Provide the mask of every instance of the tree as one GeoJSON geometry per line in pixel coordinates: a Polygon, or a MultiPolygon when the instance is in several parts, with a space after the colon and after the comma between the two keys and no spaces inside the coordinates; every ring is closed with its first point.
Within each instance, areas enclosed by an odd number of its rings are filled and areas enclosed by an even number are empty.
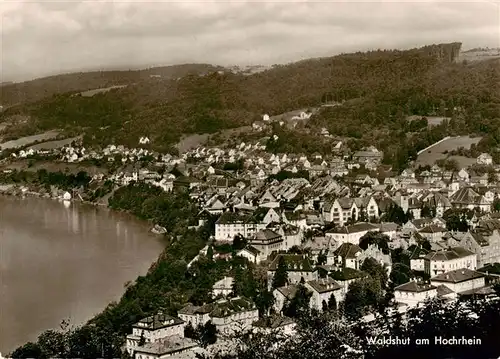
{"type": "Polygon", "coordinates": [[[391,282],[394,287],[408,282],[413,278],[413,274],[409,266],[406,265],[402,263],[396,263],[395,265],[394,263],[392,270],[390,274],[390,278],[391,282]]]}
{"type": "Polygon", "coordinates": [[[409,220],[408,219],[405,213],[401,207],[395,204],[391,204],[388,209],[384,216],[384,220],[389,222],[393,222],[401,225],[407,222],[409,220]]]}
{"type": "Polygon", "coordinates": [[[373,258],[369,257],[370,258],[365,259],[360,269],[370,275],[374,279],[378,280],[381,288],[385,289],[387,284],[388,277],[387,270],[373,258]]]}
{"type": "Polygon", "coordinates": [[[350,284],[345,298],[343,307],[346,317],[352,320],[358,319],[371,309],[376,308],[382,298],[381,293],[380,281],[371,277],[367,277],[350,284]]]}
{"type": "Polygon", "coordinates": [[[209,320],[205,325],[201,326],[199,330],[199,341],[202,347],[205,348],[209,345],[216,343],[217,339],[217,330],[215,325],[210,321],[209,320]]]}
{"type": "Polygon", "coordinates": [[[332,293],[332,295],[330,295],[328,302],[327,307],[330,311],[334,311],[337,310],[337,302],[335,297],[332,293]]]}
{"type": "Polygon", "coordinates": [[[210,262],[213,262],[214,256],[214,252],[212,244],[211,246],[210,244],[207,250],[207,257],[210,262]]]}
{"type": "Polygon", "coordinates": [[[389,249],[388,245],[390,238],[386,235],[382,233],[370,231],[368,232],[360,238],[359,245],[361,249],[365,250],[371,245],[375,245],[385,254],[389,254],[389,249]]]}
{"type": "Polygon", "coordinates": [[[327,260],[327,255],[321,250],[319,254],[318,253],[317,261],[317,265],[321,266],[322,265],[326,264],[327,260]]]}
{"type": "Polygon", "coordinates": [[[235,251],[243,249],[247,244],[247,241],[240,235],[236,235],[233,240],[233,243],[232,246],[235,251]]]}
{"type": "Polygon", "coordinates": [[[144,331],[145,330],[141,331],[141,335],[138,343],[139,346],[143,346],[146,342],[146,340],[144,335],[144,331]]]}
{"type": "Polygon", "coordinates": [[[288,277],[287,268],[285,260],[283,256],[279,256],[281,257],[279,258],[277,268],[274,275],[272,283],[272,288],[276,289],[285,285],[288,283],[288,277]]]}
{"type": "Polygon", "coordinates": [[[287,303],[283,309],[284,315],[293,318],[299,317],[305,313],[309,311],[310,305],[310,300],[312,296],[312,292],[311,292],[302,284],[298,284],[297,291],[294,297],[287,303]]]}
{"type": "Polygon", "coordinates": [[[42,351],[38,344],[36,344],[32,342],[29,342],[24,345],[23,346],[18,348],[14,351],[7,357],[16,358],[40,358],[43,356],[42,351]]]}

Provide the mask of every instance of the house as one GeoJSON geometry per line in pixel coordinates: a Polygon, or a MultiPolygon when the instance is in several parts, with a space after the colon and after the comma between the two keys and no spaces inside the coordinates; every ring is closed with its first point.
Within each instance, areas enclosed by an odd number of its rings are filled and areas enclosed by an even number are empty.
{"type": "Polygon", "coordinates": [[[336,303],[340,303],[345,298],[342,294],[342,286],[337,283],[336,281],[329,277],[327,278],[314,280],[306,282],[305,286],[312,294],[310,306],[317,310],[322,311],[324,303],[328,304],[331,296],[335,296],[336,303]]]}
{"type": "Polygon", "coordinates": [[[272,283],[275,273],[278,267],[278,264],[281,258],[283,258],[288,276],[288,284],[296,284],[300,283],[303,277],[304,281],[316,280],[318,276],[317,270],[313,266],[310,260],[306,255],[289,254],[278,254],[269,267],[267,272],[268,282],[268,286],[270,287],[272,283]]]}
{"type": "Polygon", "coordinates": [[[414,307],[419,305],[423,303],[429,299],[434,298],[438,295],[437,286],[436,286],[413,280],[398,286],[394,290],[394,299],[397,303],[401,303],[405,304],[409,307],[414,307]]]}
{"type": "Polygon", "coordinates": [[[267,224],[253,220],[251,215],[241,212],[228,212],[223,213],[216,222],[215,227],[215,240],[232,242],[235,236],[240,235],[246,238],[250,238],[255,232],[266,228],[267,224]]]}
{"type": "Polygon", "coordinates": [[[458,241],[458,245],[476,254],[477,256],[477,266],[480,267],[487,265],[487,264],[500,263],[500,234],[498,229],[490,229],[485,226],[485,224],[481,224],[473,230],[466,233],[454,233],[453,238],[458,241]]]}
{"type": "Polygon", "coordinates": [[[162,358],[168,353],[172,353],[176,352],[176,346],[171,346],[172,342],[181,344],[178,347],[180,351],[185,351],[197,348],[197,345],[190,340],[184,337],[184,332],[185,322],[181,319],[158,312],[157,314],[143,319],[132,326],[132,334],[127,335],[126,342],[126,349],[129,355],[139,358],[142,355],[148,355],[154,358],[162,358]],[[140,346],[141,338],[144,338],[145,344],[140,346]]]}
{"type": "Polygon", "coordinates": [[[487,212],[491,212],[491,207],[492,201],[486,198],[475,191],[470,187],[463,187],[454,193],[450,198],[451,203],[454,208],[467,209],[472,209],[478,208],[482,211],[487,212]]]}
{"type": "Polygon", "coordinates": [[[258,310],[252,301],[243,297],[238,297],[229,299],[221,299],[215,302],[198,307],[190,304],[179,310],[178,314],[181,319],[195,327],[199,325],[203,325],[210,321],[214,324],[219,332],[223,335],[230,335],[236,332],[245,331],[251,329],[252,323],[258,320],[258,310]]]}
{"type": "Polygon", "coordinates": [[[232,335],[236,333],[243,332],[250,330],[253,323],[259,319],[258,310],[255,305],[251,300],[241,297],[238,297],[226,300],[220,300],[215,303],[214,308],[209,315],[213,324],[214,324],[221,335],[232,335]]]}
{"type": "Polygon", "coordinates": [[[378,164],[382,161],[383,155],[383,153],[374,148],[370,148],[372,149],[361,151],[355,152],[353,156],[353,160],[364,164],[370,162],[374,162],[378,164]]]}
{"type": "Polygon", "coordinates": [[[455,247],[447,250],[434,251],[424,257],[424,270],[426,274],[432,276],[458,269],[465,269],[475,270],[477,267],[477,258],[476,254],[461,247],[455,247]]]}
{"type": "Polygon", "coordinates": [[[233,288],[234,280],[232,277],[224,277],[224,278],[218,281],[213,285],[212,290],[212,297],[216,297],[220,296],[225,297],[229,295],[233,292],[233,288]]]}
{"type": "Polygon", "coordinates": [[[333,202],[329,201],[326,202],[322,212],[324,220],[327,222],[333,222],[339,226],[344,226],[346,222],[352,218],[354,218],[356,221],[359,210],[356,205],[356,202],[351,198],[336,198],[333,202]]]}
{"type": "Polygon", "coordinates": [[[334,271],[328,275],[337,282],[341,287],[341,294],[344,299],[348,290],[350,284],[358,280],[367,276],[367,274],[361,271],[346,267],[338,271],[334,271]]]}
{"type": "Polygon", "coordinates": [[[245,258],[250,262],[256,264],[258,264],[267,258],[267,256],[264,256],[259,250],[252,246],[246,246],[245,248],[237,252],[237,256],[240,256],[245,258]]]}
{"type": "Polygon", "coordinates": [[[294,298],[296,294],[298,289],[298,285],[288,285],[274,289],[273,293],[274,301],[273,306],[273,310],[277,313],[281,313],[286,304],[294,298]]]}
{"type": "Polygon", "coordinates": [[[429,251],[421,247],[416,245],[413,245],[408,248],[408,256],[410,260],[410,269],[413,271],[420,272],[424,272],[425,270],[425,258],[429,253],[429,251]]]}
{"type": "Polygon", "coordinates": [[[387,269],[389,275],[392,267],[392,260],[390,254],[384,254],[380,248],[376,244],[372,244],[367,247],[367,249],[361,252],[357,257],[360,267],[366,259],[371,258],[378,262],[382,266],[387,269]]]}
{"type": "Polygon", "coordinates": [[[356,223],[356,224],[349,226],[338,228],[333,229],[326,232],[325,235],[326,238],[336,241],[338,243],[350,243],[354,244],[359,245],[359,239],[367,233],[371,231],[379,232],[379,226],[373,224],[367,223],[356,223]]]}
{"type": "Polygon", "coordinates": [[[294,335],[296,332],[296,323],[290,318],[282,316],[277,315],[273,315],[273,316],[260,319],[253,324],[253,332],[256,333],[266,334],[275,333],[279,337],[288,337],[294,335]]]}
{"type": "Polygon", "coordinates": [[[480,165],[492,165],[493,163],[493,161],[492,156],[487,153],[483,153],[476,158],[476,163],[480,165]]]}
{"type": "Polygon", "coordinates": [[[264,229],[259,231],[250,239],[249,244],[260,252],[266,258],[273,252],[277,252],[283,248],[284,241],[281,235],[269,229],[264,229]]]}
{"type": "Polygon", "coordinates": [[[358,257],[362,250],[358,245],[350,243],[342,243],[334,252],[334,265],[339,268],[350,268],[358,270],[359,268],[359,264],[358,257]]]}
{"type": "Polygon", "coordinates": [[[424,238],[425,238],[431,242],[435,242],[440,240],[447,232],[447,229],[441,226],[435,224],[431,224],[427,226],[426,226],[418,231],[419,234],[424,238]]]}
{"type": "Polygon", "coordinates": [[[485,275],[480,272],[466,268],[462,268],[451,271],[448,271],[431,278],[431,284],[437,286],[444,285],[456,293],[459,293],[475,289],[481,288],[485,286],[485,275]]]}

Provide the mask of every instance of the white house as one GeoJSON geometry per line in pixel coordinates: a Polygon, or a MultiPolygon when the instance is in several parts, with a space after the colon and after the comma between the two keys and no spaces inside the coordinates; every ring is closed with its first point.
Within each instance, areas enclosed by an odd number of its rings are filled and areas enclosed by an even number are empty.
{"type": "Polygon", "coordinates": [[[359,239],[369,232],[372,231],[378,232],[380,228],[376,225],[368,223],[357,223],[350,226],[345,227],[337,228],[330,230],[325,233],[325,237],[338,243],[350,243],[354,244],[359,245],[359,239]]]}
{"type": "Polygon", "coordinates": [[[225,297],[231,294],[233,290],[234,279],[231,277],[224,277],[224,278],[218,281],[213,285],[212,289],[212,293],[213,297],[217,297],[220,296],[225,297]]]}
{"type": "Polygon", "coordinates": [[[267,258],[266,256],[253,246],[248,246],[237,252],[237,256],[240,256],[245,258],[250,262],[256,264],[258,264],[267,258]]]}
{"type": "Polygon", "coordinates": [[[146,344],[155,343],[167,337],[184,338],[184,332],[185,322],[181,319],[169,316],[160,312],[153,316],[142,319],[132,327],[132,334],[127,335],[126,342],[126,349],[129,354],[132,355],[139,350],[140,351],[144,349],[148,352],[150,348],[141,348],[139,344],[142,336],[146,344]]]}
{"type": "Polygon", "coordinates": [[[259,231],[251,238],[249,242],[251,246],[252,246],[262,253],[262,255],[266,258],[273,252],[277,252],[283,248],[284,241],[281,235],[269,229],[265,229],[259,231]]]}
{"type": "Polygon", "coordinates": [[[268,286],[270,287],[279,263],[282,258],[284,262],[286,267],[288,278],[288,284],[297,284],[301,282],[302,278],[306,281],[314,280],[318,279],[317,271],[313,266],[309,259],[306,255],[286,254],[278,254],[270,266],[267,272],[268,282],[268,286]]]}
{"type": "Polygon", "coordinates": [[[444,285],[456,293],[459,293],[476,289],[481,288],[485,286],[485,275],[479,272],[465,268],[461,268],[443,273],[431,278],[431,284],[437,286],[444,285]]]}
{"type": "Polygon", "coordinates": [[[415,307],[429,299],[436,297],[438,294],[437,290],[437,286],[429,284],[421,283],[415,281],[411,281],[398,286],[394,290],[394,299],[396,302],[405,304],[409,307],[415,307]]]}
{"type": "Polygon", "coordinates": [[[334,296],[337,304],[341,302],[344,298],[342,294],[342,286],[337,283],[336,281],[329,277],[328,278],[315,280],[306,282],[305,287],[312,292],[311,303],[310,302],[311,307],[317,310],[322,311],[324,301],[328,305],[331,296],[334,296]]]}
{"type": "Polygon", "coordinates": [[[178,312],[179,317],[187,323],[189,323],[194,327],[205,324],[210,320],[216,327],[220,334],[225,335],[230,335],[236,332],[245,331],[251,329],[251,324],[258,320],[258,310],[255,305],[251,300],[241,297],[227,299],[222,299],[215,302],[199,307],[189,304],[178,312]]]}
{"type": "Polygon", "coordinates": [[[453,271],[459,269],[477,270],[477,255],[474,253],[461,247],[455,247],[448,250],[443,250],[432,252],[424,257],[424,270],[428,275],[433,276],[447,272],[453,271]]]}

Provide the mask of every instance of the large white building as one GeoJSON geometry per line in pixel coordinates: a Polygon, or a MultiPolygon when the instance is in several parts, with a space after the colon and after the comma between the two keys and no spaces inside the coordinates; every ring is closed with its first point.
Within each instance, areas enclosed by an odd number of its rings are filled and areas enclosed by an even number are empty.
{"type": "Polygon", "coordinates": [[[477,255],[474,253],[461,247],[455,247],[448,250],[435,251],[430,253],[424,257],[424,272],[432,277],[443,273],[453,271],[459,269],[468,269],[473,270],[477,269],[477,255]]]}
{"type": "Polygon", "coordinates": [[[350,243],[358,245],[361,238],[367,233],[371,231],[378,232],[380,228],[379,226],[369,223],[356,223],[356,224],[349,226],[334,229],[326,232],[325,235],[326,238],[334,241],[340,244],[345,243],[350,243]]]}
{"type": "Polygon", "coordinates": [[[405,304],[409,307],[414,307],[425,302],[427,300],[436,297],[438,294],[437,287],[433,285],[429,284],[420,283],[415,281],[411,281],[398,286],[394,290],[394,299],[396,302],[405,304]]]}
{"type": "Polygon", "coordinates": [[[251,329],[252,324],[259,319],[258,310],[255,305],[251,300],[241,297],[227,299],[222,299],[215,302],[199,307],[190,304],[178,311],[179,317],[187,323],[189,323],[194,327],[206,324],[209,320],[215,325],[220,334],[229,335],[251,329]]]}
{"type": "Polygon", "coordinates": [[[456,293],[459,293],[472,290],[481,288],[485,286],[485,275],[479,272],[465,268],[459,269],[443,273],[431,278],[431,284],[435,286],[444,285],[456,293]]]}
{"type": "Polygon", "coordinates": [[[126,349],[128,353],[136,359],[160,359],[170,357],[176,355],[196,352],[200,349],[198,345],[190,339],[184,337],[185,322],[181,319],[160,313],[153,316],[145,318],[133,325],[132,334],[127,335],[126,342],[126,349]]]}

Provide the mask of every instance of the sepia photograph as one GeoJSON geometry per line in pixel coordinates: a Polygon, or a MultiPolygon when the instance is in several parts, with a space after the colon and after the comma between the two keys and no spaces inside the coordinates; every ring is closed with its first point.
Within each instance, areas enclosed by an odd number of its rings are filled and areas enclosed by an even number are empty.
{"type": "Polygon", "coordinates": [[[349,1],[345,0],[0,0],[0,359],[397,359],[500,359],[500,0],[349,1]]]}

